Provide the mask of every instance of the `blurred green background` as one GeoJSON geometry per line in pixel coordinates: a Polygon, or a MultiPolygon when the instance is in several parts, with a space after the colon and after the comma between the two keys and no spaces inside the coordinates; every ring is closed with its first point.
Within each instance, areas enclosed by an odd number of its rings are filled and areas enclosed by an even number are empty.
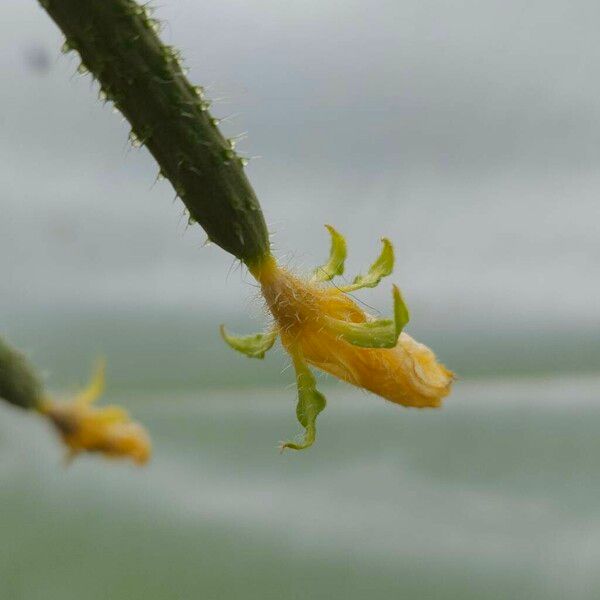
{"type": "MultiPolygon", "coordinates": [[[[412,313],[408,332],[429,345],[460,378],[442,410],[417,412],[401,408],[321,375],[319,383],[330,404],[320,418],[317,444],[307,452],[277,454],[277,442],[297,434],[293,380],[284,353],[277,348],[262,363],[236,355],[220,342],[218,324],[243,333],[262,328],[265,312],[249,276],[185,220],[167,182],[155,182],[156,168],[146,151],[129,148],[127,123],[96,99],[97,86],[75,73],[76,60],[60,55],[61,36],[34,0],[3,0],[0,24],[0,183],[0,333],[27,353],[56,395],[66,397],[84,384],[97,355],[108,358],[108,389],[103,401],[124,404],[152,433],[155,457],[145,470],[88,456],[63,469],[63,450],[45,421],[0,405],[0,599],[5,600],[270,599],[597,599],[600,595],[600,369],[599,259],[600,71],[599,5],[586,1],[367,1],[164,0],[156,16],[167,21],[163,37],[183,50],[193,81],[207,85],[227,135],[250,131],[241,153],[262,156],[247,168],[266,212],[277,256],[302,272],[323,260],[329,245],[322,223],[332,223],[349,239],[349,277],[375,259],[381,234],[393,240],[398,258],[395,276],[412,313]]],[[[389,282],[358,296],[383,313],[390,311],[389,282]]]]}

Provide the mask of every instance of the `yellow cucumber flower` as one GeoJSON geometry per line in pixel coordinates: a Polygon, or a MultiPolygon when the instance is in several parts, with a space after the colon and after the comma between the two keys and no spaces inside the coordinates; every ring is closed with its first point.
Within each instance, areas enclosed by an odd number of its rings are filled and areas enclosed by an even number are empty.
{"type": "Polygon", "coordinates": [[[83,452],[98,452],[112,458],[129,458],[141,465],[148,461],[151,451],[151,444],[148,434],[140,424],[131,421],[127,412],[118,406],[93,407],[93,403],[103,392],[105,383],[104,372],[104,363],[99,363],[89,385],[69,403],[57,403],[46,398],[38,409],[52,421],[68,450],[68,460],[83,452]]]}
{"type": "Polygon", "coordinates": [[[440,364],[431,350],[402,331],[409,320],[408,310],[398,288],[393,286],[393,319],[378,319],[366,313],[347,293],[367,287],[374,287],[393,271],[394,257],[392,244],[384,237],[382,252],[366,274],[357,276],[351,284],[333,287],[324,284],[335,276],[343,274],[346,255],[345,239],[330,226],[326,226],[330,233],[332,241],[329,261],[315,270],[310,280],[302,279],[279,266],[270,254],[257,265],[251,265],[250,270],[260,284],[263,296],[274,319],[273,329],[266,333],[242,337],[230,336],[222,326],[221,332],[226,342],[235,349],[253,358],[262,358],[278,337],[291,356],[296,373],[298,392],[297,417],[306,430],[303,440],[299,443],[287,442],[282,444],[282,448],[304,449],[314,443],[316,417],[325,407],[325,397],[316,390],[316,382],[307,365],[314,366],[354,385],[370,391],[392,402],[411,407],[438,407],[451,388],[453,373],[440,364]]]}

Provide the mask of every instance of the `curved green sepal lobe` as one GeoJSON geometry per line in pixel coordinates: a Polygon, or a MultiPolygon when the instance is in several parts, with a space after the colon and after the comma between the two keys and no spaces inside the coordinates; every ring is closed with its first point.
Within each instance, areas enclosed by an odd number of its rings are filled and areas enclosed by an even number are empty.
{"type": "Polygon", "coordinates": [[[407,306],[398,287],[394,284],[393,289],[394,315],[394,319],[396,330],[396,339],[400,336],[401,332],[408,323],[410,319],[410,314],[407,306]]]}
{"type": "Polygon", "coordinates": [[[313,279],[316,281],[330,281],[334,276],[343,274],[345,261],[347,254],[347,248],[345,238],[330,225],[325,225],[329,232],[331,237],[331,244],[328,262],[318,267],[314,270],[313,279]]]}
{"type": "Polygon", "coordinates": [[[393,286],[394,312],[394,319],[381,319],[360,323],[353,323],[327,317],[326,320],[327,328],[345,341],[356,346],[368,348],[394,348],[397,343],[398,337],[409,320],[409,315],[407,307],[397,286],[393,286]]]}
{"type": "Polygon", "coordinates": [[[273,345],[277,336],[277,330],[275,329],[266,333],[261,333],[244,336],[232,336],[226,332],[224,325],[220,325],[220,331],[221,335],[226,343],[235,350],[242,353],[251,358],[263,359],[266,353],[273,345]]]}
{"type": "Polygon", "coordinates": [[[316,389],[316,382],[315,378],[302,357],[297,351],[293,355],[294,366],[296,373],[296,377],[298,392],[298,401],[296,411],[298,420],[305,429],[304,438],[302,442],[282,442],[280,446],[281,452],[286,448],[297,450],[302,450],[308,448],[313,445],[316,437],[316,418],[324,409],[326,405],[326,397],[316,389]]]}
{"type": "Polygon", "coordinates": [[[340,287],[341,290],[347,292],[354,291],[363,288],[372,288],[377,286],[383,277],[389,276],[392,273],[394,265],[394,251],[391,242],[386,238],[382,238],[383,247],[381,253],[369,269],[366,275],[358,275],[350,285],[340,287]]]}

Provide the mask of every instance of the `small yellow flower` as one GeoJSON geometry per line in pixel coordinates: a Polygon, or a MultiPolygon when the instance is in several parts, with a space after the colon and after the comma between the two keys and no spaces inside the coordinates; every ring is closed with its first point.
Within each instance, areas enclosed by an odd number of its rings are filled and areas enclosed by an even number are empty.
{"type": "Polygon", "coordinates": [[[71,459],[81,452],[98,452],[110,457],[120,458],[127,457],[141,465],[148,461],[151,451],[151,444],[148,434],[140,424],[131,421],[126,410],[116,406],[94,407],[93,403],[104,391],[104,364],[100,362],[88,387],[78,394],[71,403],[56,403],[48,399],[44,401],[39,410],[51,420],[69,451],[68,458],[71,459]]]}
{"type": "Polygon", "coordinates": [[[366,275],[360,275],[349,285],[331,288],[323,283],[343,273],[346,250],[345,239],[331,227],[327,226],[333,239],[329,261],[317,269],[309,281],[302,279],[280,267],[271,255],[250,269],[261,285],[262,293],[274,318],[274,326],[270,332],[241,338],[230,336],[222,327],[222,334],[229,345],[251,357],[261,358],[279,336],[284,347],[291,355],[295,369],[298,388],[298,419],[307,431],[301,443],[286,443],[282,446],[297,449],[306,448],[314,442],[316,416],[325,408],[325,399],[316,389],[315,380],[307,365],[313,366],[395,403],[412,407],[438,407],[451,388],[453,373],[440,364],[431,350],[402,331],[409,319],[408,311],[398,288],[393,286],[394,319],[377,319],[366,313],[347,293],[366,287],[375,287],[381,279],[392,272],[394,257],[391,243],[383,238],[383,250],[366,275]]]}

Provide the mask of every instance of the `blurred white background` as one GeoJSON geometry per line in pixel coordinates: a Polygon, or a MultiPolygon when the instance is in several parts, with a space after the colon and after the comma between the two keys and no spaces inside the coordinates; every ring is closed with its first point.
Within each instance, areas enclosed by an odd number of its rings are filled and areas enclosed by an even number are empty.
{"type": "MultiPolygon", "coordinates": [[[[301,269],[323,259],[329,243],[323,223],[331,223],[347,235],[350,249],[349,275],[369,264],[378,251],[378,237],[385,234],[394,241],[398,256],[396,280],[406,292],[415,325],[434,330],[555,328],[587,330],[600,327],[598,261],[600,257],[600,101],[600,40],[596,31],[600,8],[595,2],[359,1],[303,2],[169,0],[160,6],[156,16],[167,22],[162,36],[182,49],[192,80],[208,87],[216,117],[234,116],[222,125],[227,134],[249,133],[240,150],[249,156],[260,155],[247,167],[274,235],[275,250],[301,269]]],[[[4,44],[0,60],[2,218],[0,222],[0,306],[4,311],[72,306],[111,308],[121,305],[218,312],[247,310],[241,299],[251,292],[237,269],[227,276],[233,260],[217,247],[203,248],[204,235],[196,226],[189,229],[168,182],[154,183],[157,169],[147,151],[129,148],[127,124],[97,99],[97,87],[88,76],[76,75],[77,57],[60,55],[61,33],[34,1],[4,0],[0,32],[4,44]]],[[[385,284],[368,301],[385,311],[390,299],[385,284]]]]}

